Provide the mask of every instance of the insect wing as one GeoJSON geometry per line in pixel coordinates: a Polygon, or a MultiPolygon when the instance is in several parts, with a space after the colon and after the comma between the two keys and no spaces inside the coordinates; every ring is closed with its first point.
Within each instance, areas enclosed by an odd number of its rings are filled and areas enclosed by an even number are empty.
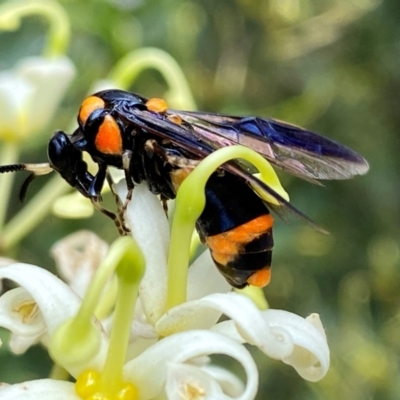
{"type": "Polygon", "coordinates": [[[264,119],[256,117],[238,117],[198,112],[186,112],[176,111],[184,120],[191,124],[196,134],[204,139],[218,143],[219,147],[231,144],[240,144],[251,148],[261,154],[273,164],[282,169],[296,176],[313,181],[320,179],[347,179],[357,175],[365,174],[369,167],[365,159],[352,150],[334,141],[294,125],[271,119],[264,119]]]}
{"type": "Polygon", "coordinates": [[[213,142],[201,137],[200,135],[196,135],[194,130],[191,124],[184,122],[181,124],[171,121],[168,117],[175,114],[168,113],[168,114],[146,111],[138,109],[133,109],[128,113],[121,113],[120,117],[126,120],[138,128],[150,133],[162,139],[165,139],[173,143],[179,148],[183,149],[195,158],[204,158],[215,150],[223,146],[218,146],[218,142],[213,142]]]}

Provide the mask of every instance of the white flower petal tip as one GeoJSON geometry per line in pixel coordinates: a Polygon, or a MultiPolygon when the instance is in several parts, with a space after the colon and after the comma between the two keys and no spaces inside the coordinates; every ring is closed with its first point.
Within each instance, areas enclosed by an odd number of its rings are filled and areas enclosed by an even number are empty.
{"type": "MultiPolygon", "coordinates": [[[[124,368],[124,379],[133,382],[138,389],[142,400],[152,399],[161,393],[167,385],[168,399],[220,399],[226,400],[230,399],[228,391],[223,391],[224,385],[217,376],[203,366],[197,366],[193,362],[212,354],[221,354],[229,356],[241,364],[246,374],[246,384],[238,396],[232,397],[238,400],[251,400],[255,398],[258,387],[258,371],[253,359],[245,347],[228,337],[212,332],[204,330],[194,330],[192,331],[184,332],[167,337],[150,347],[137,357],[126,364],[124,368]]],[[[240,390],[240,385],[236,384],[235,388],[240,390]]]]}
{"type": "Polygon", "coordinates": [[[268,310],[263,312],[265,320],[274,329],[276,328],[285,330],[290,336],[294,344],[293,352],[289,356],[282,358],[283,362],[294,367],[301,377],[309,381],[315,382],[323,378],[326,374],[329,368],[330,360],[330,354],[326,336],[318,314],[313,314],[305,319],[292,313],[280,310],[268,310]]]}
{"type": "Polygon", "coordinates": [[[0,399],[5,400],[45,400],[49,399],[66,400],[82,400],[76,395],[75,391],[74,384],[70,382],[53,380],[51,379],[42,379],[44,380],[29,381],[17,384],[2,386],[0,384],[0,399]]]}
{"type": "MultiPolygon", "coordinates": [[[[78,298],[64,282],[49,272],[41,268],[27,264],[18,263],[0,268],[0,279],[8,278],[21,286],[26,294],[27,298],[32,299],[36,304],[46,326],[48,332],[52,332],[67,318],[73,316],[77,312],[80,302],[78,298]]],[[[34,318],[39,318],[36,314],[34,318]]],[[[1,299],[5,296],[4,294],[1,299]]]]}
{"type": "Polygon", "coordinates": [[[293,342],[288,334],[284,329],[280,329],[276,327],[272,328],[263,318],[262,313],[248,297],[235,293],[214,293],[197,300],[192,301],[185,303],[170,310],[158,321],[155,327],[156,331],[161,335],[170,334],[182,330],[210,328],[231,337],[240,342],[245,341],[258,347],[266,354],[272,358],[277,359],[282,359],[291,354],[293,350],[293,342]],[[224,314],[232,320],[230,324],[223,323],[213,326],[217,321],[221,314],[224,314]]]}
{"type": "Polygon", "coordinates": [[[51,254],[55,260],[57,265],[57,269],[73,290],[81,297],[83,297],[95,273],[101,262],[106,255],[109,245],[91,231],[81,230],[70,235],[55,243],[51,249],[51,254]]]}
{"type": "Polygon", "coordinates": [[[26,136],[40,132],[50,120],[59,104],[61,99],[75,74],[75,68],[71,61],[65,57],[50,59],[39,57],[32,57],[21,60],[14,70],[2,72],[0,76],[0,135],[7,140],[20,140],[26,136]]]}
{"type": "MultiPolygon", "coordinates": [[[[149,191],[147,185],[143,183],[135,187],[134,193],[132,199],[129,203],[125,216],[128,224],[136,241],[144,254],[146,262],[146,271],[140,285],[139,294],[145,315],[150,323],[154,324],[164,312],[167,292],[167,257],[169,242],[169,224],[159,199],[149,191]]],[[[115,187],[119,197],[123,202],[126,197],[127,191],[125,180],[121,180],[115,187]]]]}
{"type": "Polygon", "coordinates": [[[0,297],[0,326],[10,330],[12,333],[9,345],[11,350],[16,354],[21,354],[27,350],[30,346],[38,342],[41,336],[45,333],[46,329],[45,322],[34,299],[24,288],[17,288],[9,291],[0,297]]]}

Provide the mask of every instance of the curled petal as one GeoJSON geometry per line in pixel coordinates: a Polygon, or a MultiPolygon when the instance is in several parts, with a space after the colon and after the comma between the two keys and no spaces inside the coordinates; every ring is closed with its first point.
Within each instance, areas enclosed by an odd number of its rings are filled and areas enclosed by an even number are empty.
{"type": "Polygon", "coordinates": [[[263,312],[264,318],[271,327],[276,328],[282,328],[288,331],[295,345],[293,351],[289,356],[282,359],[282,361],[294,367],[301,377],[309,381],[315,382],[323,378],[328,371],[330,360],[329,349],[324,331],[318,314],[312,314],[305,319],[295,314],[280,310],[268,310],[263,312]]]}
{"type": "MultiPolygon", "coordinates": [[[[140,285],[139,294],[145,314],[150,323],[154,324],[164,311],[166,298],[167,272],[167,257],[169,237],[169,225],[163,209],[160,202],[157,197],[150,192],[147,186],[143,183],[135,187],[132,199],[129,204],[125,216],[134,237],[144,254],[146,262],[146,271],[140,285]]],[[[123,203],[125,200],[127,191],[125,180],[119,182],[116,188],[119,196],[123,203]]]]}
{"type": "Polygon", "coordinates": [[[206,365],[202,367],[203,372],[204,371],[217,381],[221,387],[224,393],[233,398],[238,397],[244,390],[244,385],[242,381],[235,375],[231,372],[227,370],[217,366],[211,365],[206,365]]]}
{"type": "MultiPolygon", "coordinates": [[[[320,320],[318,314],[313,314],[305,319],[295,314],[286,311],[278,310],[266,310],[261,312],[258,318],[260,318],[268,325],[269,329],[275,332],[285,332],[293,343],[292,351],[288,355],[279,358],[285,363],[294,367],[301,377],[307,380],[315,382],[323,378],[327,372],[329,367],[330,359],[329,349],[325,333],[320,320]]],[[[246,341],[258,347],[268,355],[262,342],[264,333],[256,329],[245,331],[241,329],[244,321],[231,320],[222,322],[213,327],[212,330],[229,336],[242,343],[246,341]]]]}
{"type": "Polygon", "coordinates": [[[75,394],[74,384],[70,382],[53,380],[51,379],[39,380],[29,381],[17,384],[5,386],[0,386],[0,398],[3,400],[55,400],[53,399],[62,400],[82,400],[75,394]]]}
{"type": "MultiPolygon", "coordinates": [[[[185,365],[193,359],[203,356],[214,354],[222,354],[231,357],[239,362],[245,371],[247,379],[244,391],[234,399],[241,400],[249,400],[254,399],[258,386],[258,371],[252,357],[244,347],[228,337],[209,331],[194,330],[169,336],[158,342],[146,350],[139,356],[126,364],[124,370],[125,379],[134,383],[138,388],[142,400],[152,399],[164,389],[171,365],[185,365]]],[[[184,369],[184,373],[180,375],[184,380],[175,377],[169,384],[189,385],[195,381],[197,394],[204,391],[206,399],[221,397],[210,397],[206,390],[214,390],[215,386],[209,386],[210,382],[203,379],[204,375],[197,373],[191,379],[189,369],[184,369]]],[[[168,388],[174,392],[175,388],[168,388]]],[[[204,369],[203,374],[207,372],[204,369]]]]}
{"type": "MultiPolygon", "coordinates": [[[[36,304],[46,327],[46,334],[51,336],[60,325],[67,319],[71,318],[76,315],[81,302],[77,295],[63,282],[58,278],[47,271],[41,268],[27,264],[18,263],[0,268],[0,279],[8,279],[12,280],[21,286],[32,298],[36,304]]],[[[99,331],[100,342],[98,350],[95,356],[84,365],[64,366],[74,377],[81,372],[83,368],[98,368],[104,361],[106,352],[108,345],[108,340],[105,335],[100,324],[95,321],[95,328],[99,331]]]]}
{"type": "Polygon", "coordinates": [[[6,278],[14,281],[26,290],[36,303],[41,313],[46,326],[49,333],[51,333],[67,318],[73,316],[77,312],[80,301],[67,285],[58,278],[47,271],[38,267],[27,264],[18,263],[0,268],[0,278],[6,278]]]}
{"type": "Polygon", "coordinates": [[[156,330],[161,336],[177,330],[197,329],[210,321],[208,315],[218,314],[223,313],[234,321],[241,337],[251,344],[256,344],[264,353],[273,358],[278,359],[282,359],[290,354],[293,350],[293,342],[287,331],[283,328],[271,328],[262,317],[261,313],[250,299],[239,294],[233,293],[220,294],[216,293],[204,297],[198,300],[187,302],[170,310],[160,319],[156,325],[156,330]]]}
{"type": "Polygon", "coordinates": [[[195,399],[199,398],[206,400],[226,400],[229,398],[223,392],[217,381],[210,375],[199,368],[192,365],[173,363],[168,363],[167,368],[166,393],[169,400],[182,400],[194,398],[195,399]]]}
{"type": "Polygon", "coordinates": [[[56,262],[58,271],[65,279],[71,288],[82,298],[85,294],[88,286],[92,279],[94,274],[108,250],[108,244],[93,233],[89,231],[82,230],[72,234],[55,243],[51,249],[51,254],[56,262]]]}
{"type": "Polygon", "coordinates": [[[9,345],[11,350],[16,354],[21,354],[27,350],[30,346],[38,342],[43,334],[46,332],[46,326],[42,315],[40,312],[36,303],[30,294],[24,288],[17,288],[9,291],[0,297],[0,326],[10,330],[12,333],[9,345]]]}

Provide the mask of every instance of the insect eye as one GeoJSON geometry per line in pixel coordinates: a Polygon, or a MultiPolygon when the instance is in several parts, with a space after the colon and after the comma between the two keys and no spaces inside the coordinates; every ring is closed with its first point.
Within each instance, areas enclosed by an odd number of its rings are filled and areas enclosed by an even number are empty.
{"type": "Polygon", "coordinates": [[[72,161],[82,157],[82,153],[74,147],[70,141],[69,137],[62,131],[57,131],[53,136],[50,141],[48,147],[48,156],[50,163],[54,168],[56,170],[60,172],[67,171],[70,167],[72,161]]]}

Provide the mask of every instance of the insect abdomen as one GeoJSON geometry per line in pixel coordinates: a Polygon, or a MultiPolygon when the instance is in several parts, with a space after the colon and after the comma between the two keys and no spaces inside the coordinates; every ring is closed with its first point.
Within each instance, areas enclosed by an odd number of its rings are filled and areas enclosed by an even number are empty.
{"type": "Polygon", "coordinates": [[[273,219],[264,203],[245,182],[232,174],[226,173],[220,177],[216,172],[209,180],[206,186],[206,205],[204,210],[197,222],[197,228],[204,243],[209,247],[214,261],[220,271],[232,286],[241,288],[249,284],[262,287],[269,283],[273,242],[273,237],[272,233],[273,219]]]}

